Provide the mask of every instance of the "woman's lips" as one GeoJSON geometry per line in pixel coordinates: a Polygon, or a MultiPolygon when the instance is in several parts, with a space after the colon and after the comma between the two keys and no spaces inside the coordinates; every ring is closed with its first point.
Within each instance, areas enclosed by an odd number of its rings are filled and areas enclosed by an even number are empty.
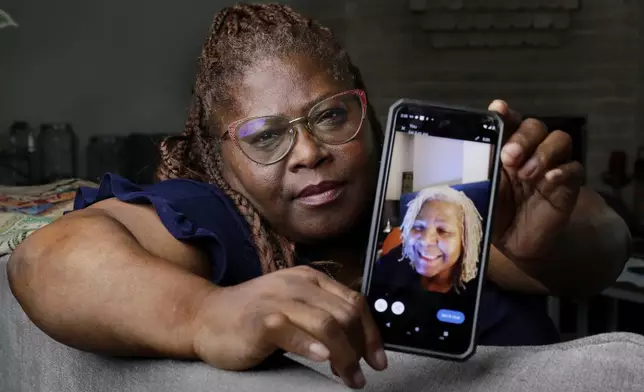
{"type": "Polygon", "coordinates": [[[425,255],[419,251],[417,251],[417,257],[427,264],[434,264],[441,259],[441,255],[440,254],[434,255],[425,255]]]}
{"type": "Polygon", "coordinates": [[[325,181],[315,185],[309,185],[299,192],[295,199],[298,202],[310,207],[319,207],[333,202],[340,196],[344,188],[342,183],[333,181],[325,181]]]}
{"type": "Polygon", "coordinates": [[[307,206],[314,207],[322,206],[330,203],[336,200],[341,194],[342,188],[334,188],[321,193],[314,194],[307,196],[299,197],[295,200],[307,206]]]}

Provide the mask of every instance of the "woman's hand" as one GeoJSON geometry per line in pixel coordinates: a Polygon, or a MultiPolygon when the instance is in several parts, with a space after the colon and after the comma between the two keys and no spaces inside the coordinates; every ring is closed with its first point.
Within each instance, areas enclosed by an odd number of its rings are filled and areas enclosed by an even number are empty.
{"type": "Polygon", "coordinates": [[[571,160],[572,142],[569,135],[557,130],[550,132],[542,122],[534,119],[524,119],[503,101],[494,101],[488,109],[498,112],[504,118],[506,142],[502,149],[499,191],[496,202],[493,241],[495,246],[514,262],[527,262],[538,259],[548,254],[561,232],[566,226],[576,205],[584,177],[584,170],[580,163],[571,160]]]}
{"type": "Polygon", "coordinates": [[[365,384],[365,379],[359,364],[362,357],[373,369],[382,370],[388,366],[378,329],[362,296],[328,277],[324,274],[309,267],[296,267],[269,274],[233,287],[215,289],[205,300],[195,321],[197,326],[194,345],[196,353],[202,360],[216,367],[229,370],[244,370],[259,364],[270,355],[280,349],[320,362],[329,360],[333,371],[351,388],[362,388],[365,384]]]}

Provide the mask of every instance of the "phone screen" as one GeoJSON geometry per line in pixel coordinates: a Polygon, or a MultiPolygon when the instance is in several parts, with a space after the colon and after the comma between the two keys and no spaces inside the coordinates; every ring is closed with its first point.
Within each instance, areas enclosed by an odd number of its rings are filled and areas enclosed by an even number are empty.
{"type": "Polygon", "coordinates": [[[475,332],[478,303],[487,258],[490,218],[494,195],[502,121],[492,113],[432,106],[419,103],[400,103],[391,108],[372,229],[363,289],[386,345],[390,348],[463,359],[475,348],[475,332]]]}

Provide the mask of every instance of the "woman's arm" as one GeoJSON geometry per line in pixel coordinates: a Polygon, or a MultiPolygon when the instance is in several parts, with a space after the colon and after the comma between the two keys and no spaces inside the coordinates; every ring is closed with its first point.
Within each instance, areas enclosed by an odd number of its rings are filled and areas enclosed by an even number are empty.
{"type": "Polygon", "coordinates": [[[523,291],[538,293],[548,292],[557,295],[584,296],[596,294],[614,282],[621,272],[630,255],[631,243],[631,236],[627,225],[604,201],[597,193],[586,187],[582,187],[577,202],[567,226],[560,235],[553,248],[546,257],[521,263],[512,261],[495,249],[491,252],[489,274],[490,278],[502,287],[523,291]]]}
{"type": "Polygon", "coordinates": [[[514,291],[532,294],[549,294],[549,290],[542,283],[526,273],[495,247],[491,245],[490,250],[489,263],[487,271],[487,277],[503,289],[510,291],[514,291]]]}
{"type": "Polygon", "coordinates": [[[207,261],[205,255],[171,237],[152,208],[126,204],[112,200],[68,215],[31,235],[14,253],[8,266],[10,285],[19,302],[32,321],[51,337],[65,344],[83,350],[121,356],[138,356],[198,359],[223,369],[240,370],[256,366],[279,348],[316,361],[327,361],[348,386],[358,389],[364,385],[364,376],[359,366],[363,357],[374,369],[383,370],[387,364],[377,328],[362,297],[320,272],[301,266],[267,274],[239,285],[219,288],[209,282],[207,261]]]}
{"type": "Polygon", "coordinates": [[[196,357],[192,344],[193,334],[191,321],[204,298],[216,288],[208,280],[208,263],[206,257],[195,249],[176,240],[167,231],[151,207],[134,205],[108,200],[87,209],[71,213],[32,234],[16,250],[9,261],[8,274],[12,291],[27,314],[37,326],[56,340],[78,349],[127,356],[165,356],[190,359],[196,357]]]}

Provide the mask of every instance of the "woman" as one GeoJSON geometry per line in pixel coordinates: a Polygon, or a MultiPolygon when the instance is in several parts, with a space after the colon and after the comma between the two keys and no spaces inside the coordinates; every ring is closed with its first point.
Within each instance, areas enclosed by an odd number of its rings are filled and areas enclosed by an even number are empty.
{"type": "MultiPolygon", "coordinates": [[[[465,309],[477,294],[476,287],[482,229],[481,215],[473,202],[462,192],[447,186],[437,186],[421,190],[408,205],[401,227],[400,237],[403,242],[382,256],[374,267],[369,293],[375,298],[382,298],[390,302],[399,301],[405,304],[407,309],[404,314],[396,316],[395,322],[386,331],[392,337],[412,334],[417,342],[435,338],[435,332],[430,328],[416,329],[418,325],[434,325],[436,312],[440,309],[465,309]]],[[[513,295],[509,296],[498,288],[494,282],[489,282],[483,286],[479,309],[480,315],[476,331],[479,343],[487,345],[543,345],[558,341],[558,333],[544,311],[542,301],[537,297],[513,295]]],[[[373,316],[381,326],[390,321],[390,314],[377,312],[373,316]]]]}
{"type": "Polygon", "coordinates": [[[393,288],[392,279],[402,282],[399,286],[405,290],[417,285],[422,290],[440,293],[457,292],[477,277],[480,244],[482,237],[482,229],[481,216],[473,203],[463,192],[455,190],[447,186],[438,186],[425,189],[419,192],[409,205],[401,226],[401,236],[402,244],[381,257],[373,273],[393,288]],[[405,264],[401,269],[400,262],[405,264]]]}
{"type": "MultiPolygon", "coordinates": [[[[78,349],[121,355],[199,359],[219,368],[240,370],[254,366],[279,349],[329,363],[348,386],[361,387],[366,383],[358,361],[363,357],[374,369],[384,369],[387,365],[379,334],[361,296],[346,286],[360,277],[383,132],[368,101],[361,75],[329,30],[281,5],[237,5],[217,13],[201,54],[193,100],[183,134],[163,143],[158,185],[142,188],[114,176],[106,176],[97,192],[83,191],[78,195],[77,210],[33,234],[14,252],[8,271],[14,293],[31,319],[52,337],[78,349]],[[305,264],[329,259],[343,267],[331,278],[305,264]]],[[[543,125],[534,121],[521,122],[501,103],[496,103],[510,128],[518,130],[507,146],[499,223],[495,233],[497,283],[527,291],[566,288],[571,281],[580,282],[578,292],[593,292],[614,279],[626,257],[627,234],[622,224],[593,193],[580,191],[581,166],[569,161],[570,142],[561,131],[548,135],[543,125]],[[559,238],[596,238],[596,228],[572,210],[583,203],[582,209],[595,208],[603,210],[601,223],[620,235],[611,242],[599,240],[589,247],[603,259],[586,259],[582,266],[573,261],[587,254],[582,246],[574,253],[565,253],[555,247],[559,238]],[[538,209],[545,220],[527,225],[521,213],[523,208],[538,209]],[[534,154],[540,158],[535,165],[523,163],[534,154]],[[571,230],[550,230],[570,225],[571,230]],[[525,238],[526,230],[537,235],[525,238]],[[581,281],[578,271],[587,273],[581,281]]]]}
{"type": "MultiPolygon", "coordinates": [[[[380,298],[389,303],[399,301],[405,304],[405,313],[393,315],[378,311],[372,314],[379,325],[387,325],[387,331],[382,332],[395,342],[402,336],[411,336],[417,342],[426,342],[436,338],[436,329],[426,327],[435,325],[437,311],[441,309],[467,309],[475,298],[480,246],[483,235],[481,217],[474,203],[462,192],[447,186],[434,186],[419,191],[407,205],[400,232],[401,244],[384,254],[375,265],[371,275],[370,294],[373,298],[380,298]]],[[[520,336],[514,343],[526,345],[556,341],[557,331],[548,323],[544,323],[542,315],[534,316],[535,306],[524,300],[512,309],[507,309],[508,302],[498,297],[498,291],[490,287],[485,287],[480,302],[481,313],[486,315],[477,329],[478,341],[487,344],[508,344],[503,335],[520,336]],[[507,307],[502,321],[494,319],[494,308],[502,303],[507,307]]]]}

